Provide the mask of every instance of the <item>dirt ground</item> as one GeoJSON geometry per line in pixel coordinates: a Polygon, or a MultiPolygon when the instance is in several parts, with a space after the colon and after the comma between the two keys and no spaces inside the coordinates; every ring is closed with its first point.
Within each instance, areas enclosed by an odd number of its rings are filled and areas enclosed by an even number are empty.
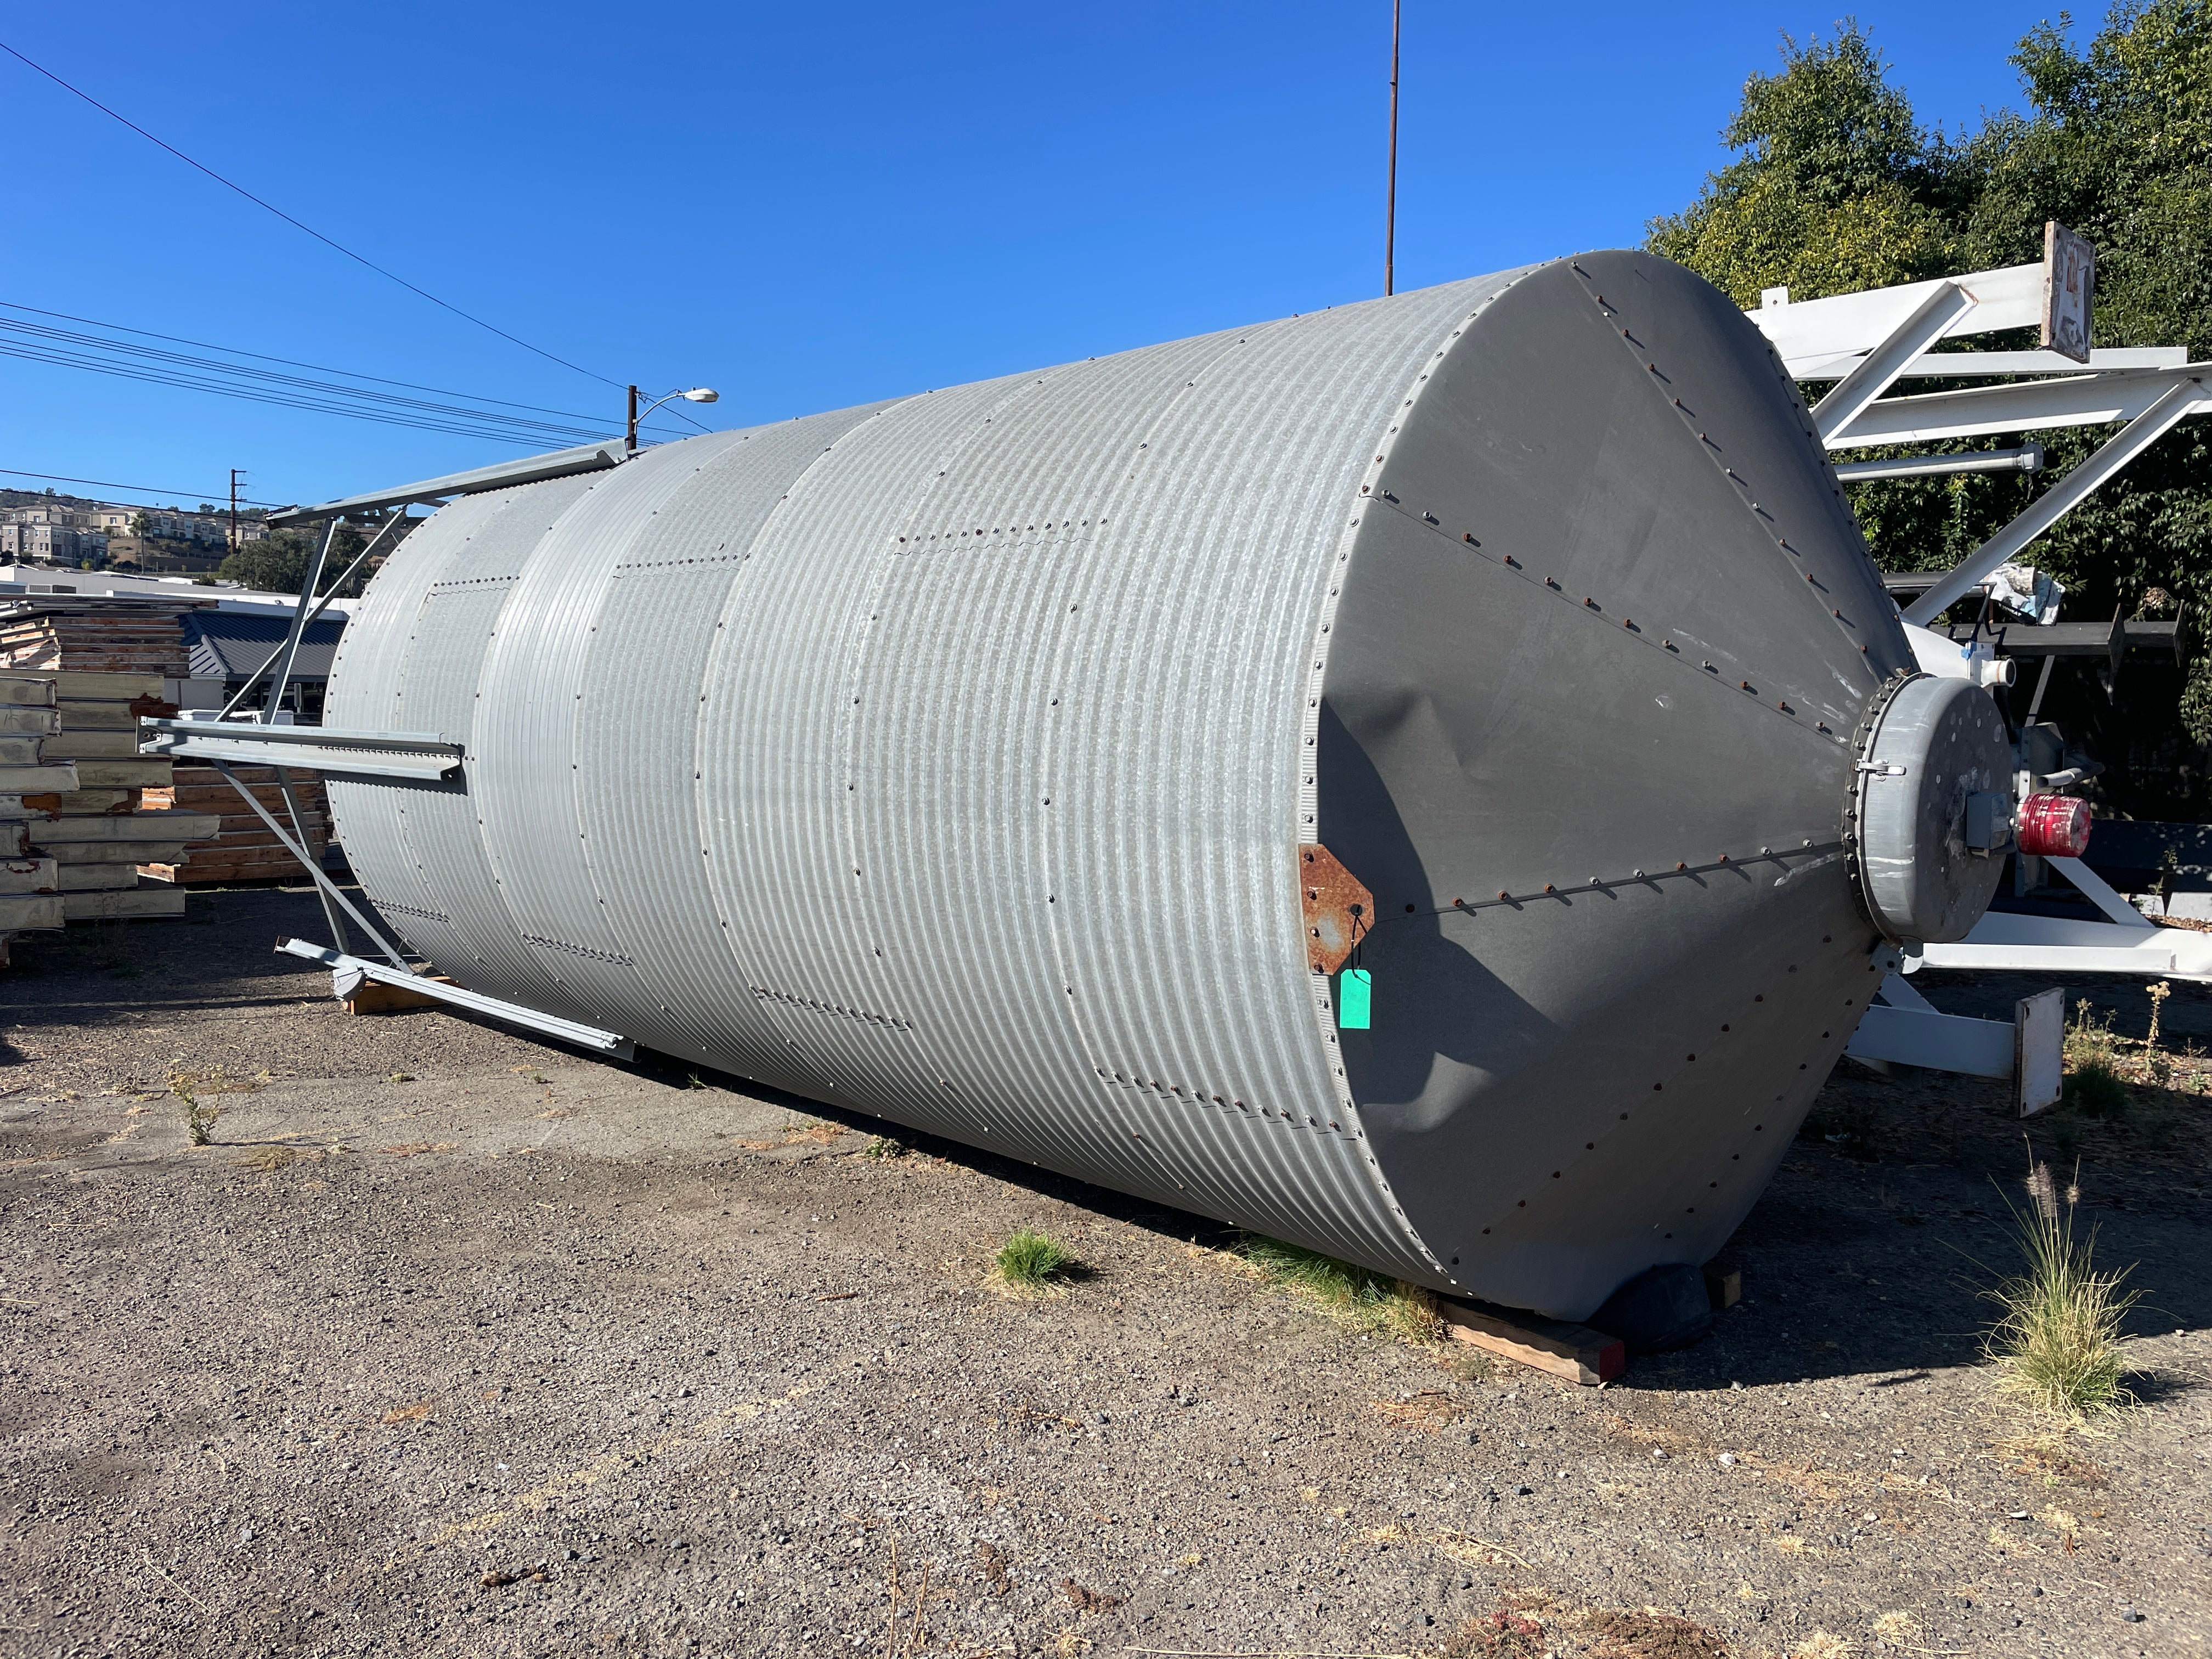
{"type": "MultiPolygon", "coordinates": [[[[1610,1659],[1796,1654],[2204,1656],[2212,1630],[2212,1107],[2187,1065],[2118,1120],[2031,1125],[2037,1148],[2075,1157],[2103,1261],[2136,1264],[2135,1407],[2090,1436],[2047,1437],[1996,1401],[1977,1351],[2027,1152],[1995,1087],[1839,1071],[1790,1162],[1732,1246],[1746,1293],[1707,1341],[1595,1390],[1345,1326],[1251,1271],[1214,1225],[947,1145],[883,1146],[875,1124],[678,1068],[598,1063],[434,1010],[351,1019],[328,1000],[326,975],[270,951],[276,934],[319,931],[306,893],[262,890],[193,896],[186,919],[40,936],[0,982],[0,1650],[11,1654],[1583,1654],[1610,1659]],[[1091,1274],[1047,1299],[1009,1300],[985,1280],[991,1254],[1023,1224],[1069,1243],[1091,1274]],[[208,1146],[190,1145],[173,1079],[220,1115],[208,1146]]],[[[1928,978],[1923,988],[1952,1012],[1998,1011],[2034,985],[1928,978]]],[[[2166,1045],[2212,1042],[2212,997],[2180,987],[2162,1011],[2166,1045]]],[[[2150,1005],[2135,987],[2109,1002],[2122,1035],[2142,1036],[2150,1005]]]]}

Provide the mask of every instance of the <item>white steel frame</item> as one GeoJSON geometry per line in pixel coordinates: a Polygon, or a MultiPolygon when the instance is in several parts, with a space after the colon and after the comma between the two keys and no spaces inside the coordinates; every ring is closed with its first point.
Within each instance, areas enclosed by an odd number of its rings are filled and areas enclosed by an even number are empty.
{"type": "MultiPolygon", "coordinates": [[[[1811,410],[1823,446],[1832,451],[2124,422],[2121,429],[1902,612],[1907,623],[1922,628],[2027,547],[2185,417],[2212,411],[2212,363],[2189,363],[2185,349],[2160,347],[2094,350],[2086,367],[2051,351],[1931,353],[1937,342],[2033,325],[2041,319],[2046,267],[2039,263],[1791,304],[1778,289],[1747,316],[1765,334],[1793,378],[1838,383],[1811,410]],[[2016,378],[2006,384],[1888,398],[1881,395],[1903,377],[2016,378]]],[[[2077,859],[2045,860],[2104,915],[2090,921],[2009,913],[1988,913],[1962,942],[1923,946],[1901,964],[1907,974],[1922,966],[2071,975],[2118,973],[2212,982],[2212,934],[2154,925],[2077,859]]],[[[2012,1079],[2023,1116],[2057,1098],[2063,994],[2054,991],[2021,1001],[2011,1024],[1944,1015],[1894,973],[1845,1050],[1855,1056],[2012,1079]]]]}

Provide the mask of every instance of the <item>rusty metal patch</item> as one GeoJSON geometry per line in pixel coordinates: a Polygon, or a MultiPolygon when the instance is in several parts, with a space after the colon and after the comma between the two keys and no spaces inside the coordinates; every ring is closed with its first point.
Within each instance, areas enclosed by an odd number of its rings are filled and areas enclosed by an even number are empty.
{"type": "Polygon", "coordinates": [[[1316,844],[1297,848],[1297,868],[1310,963],[1316,973],[1333,974],[1340,968],[1373,922],[1374,902],[1370,891],[1326,848],[1316,844]]]}

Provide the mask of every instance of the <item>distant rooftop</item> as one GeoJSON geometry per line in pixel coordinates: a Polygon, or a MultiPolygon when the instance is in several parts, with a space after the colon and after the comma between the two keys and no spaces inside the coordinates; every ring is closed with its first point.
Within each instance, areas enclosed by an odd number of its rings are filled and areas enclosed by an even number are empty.
{"type": "MultiPolygon", "coordinates": [[[[170,600],[185,604],[214,604],[223,611],[266,612],[278,609],[289,612],[296,606],[296,595],[255,592],[227,582],[204,586],[190,577],[134,576],[100,571],[72,571],[42,566],[0,563],[0,605],[13,599],[74,595],[78,597],[170,600]]],[[[341,599],[331,601],[325,615],[342,617],[349,613],[356,600],[341,599]]]]}

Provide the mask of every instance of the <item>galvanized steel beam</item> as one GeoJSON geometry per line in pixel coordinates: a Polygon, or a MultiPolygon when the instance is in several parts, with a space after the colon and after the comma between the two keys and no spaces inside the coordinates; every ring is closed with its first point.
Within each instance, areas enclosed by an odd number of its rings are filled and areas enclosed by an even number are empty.
{"type": "Polygon", "coordinates": [[[627,458],[623,440],[618,437],[310,506],[295,507],[269,514],[266,522],[280,529],[395,506],[442,501],[465,495],[507,489],[553,478],[596,471],[620,465],[627,458]]]}

